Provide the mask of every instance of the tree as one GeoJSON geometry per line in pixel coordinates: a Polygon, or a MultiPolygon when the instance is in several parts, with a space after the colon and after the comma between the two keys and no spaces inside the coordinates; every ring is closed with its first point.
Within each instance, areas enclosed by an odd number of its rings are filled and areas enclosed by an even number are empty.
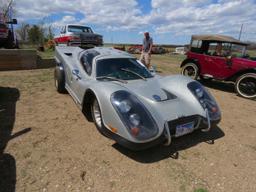
{"type": "Polygon", "coordinates": [[[19,26],[21,27],[15,31],[18,33],[18,34],[22,42],[23,41],[24,42],[28,40],[28,32],[30,27],[29,24],[23,23],[19,26]]]}
{"type": "Polygon", "coordinates": [[[37,25],[33,25],[30,29],[29,27],[28,34],[28,38],[30,42],[30,43],[35,44],[39,46],[43,46],[44,40],[44,29],[41,27],[37,25]]]}
{"type": "Polygon", "coordinates": [[[48,33],[47,38],[48,40],[52,40],[54,38],[54,34],[52,28],[52,27],[50,24],[48,28],[48,33]]]}

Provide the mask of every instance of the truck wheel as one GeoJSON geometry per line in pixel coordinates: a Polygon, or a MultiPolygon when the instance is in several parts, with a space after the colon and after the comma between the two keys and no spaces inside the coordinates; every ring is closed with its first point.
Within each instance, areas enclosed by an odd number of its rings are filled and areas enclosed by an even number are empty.
{"type": "Polygon", "coordinates": [[[13,42],[11,33],[9,33],[8,37],[5,48],[10,49],[14,48],[14,43],[13,42]]]}
{"type": "Polygon", "coordinates": [[[62,93],[66,93],[65,84],[65,79],[64,70],[60,70],[60,68],[58,67],[56,67],[54,73],[54,79],[55,85],[57,92],[62,93]]]}
{"type": "Polygon", "coordinates": [[[252,99],[256,99],[256,73],[248,73],[243,75],[238,78],[235,84],[235,89],[238,95],[239,95],[245,98],[252,99]]]}
{"type": "Polygon", "coordinates": [[[195,80],[197,80],[197,79],[199,75],[199,70],[196,64],[192,63],[188,63],[186,64],[182,67],[181,74],[185,76],[187,76],[195,80]]]}

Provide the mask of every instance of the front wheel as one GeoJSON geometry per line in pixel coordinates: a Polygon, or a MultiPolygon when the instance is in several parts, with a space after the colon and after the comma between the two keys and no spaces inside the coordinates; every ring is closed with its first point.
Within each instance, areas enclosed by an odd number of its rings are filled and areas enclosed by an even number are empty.
{"type": "Polygon", "coordinates": [[[235,89],[238,95],[239,95],[245,98],[250,99],[256,99],[256,73],[248,73],[243,75],[238,78],[235,84],[235,89]]]}
{"type": "Polygon", "coordinates": [[[106,132],[105,130],[106,128],[103,123],[102,115],[100,106],[98,101],[96,97],[95,97],[92,103],[91,108],[91,112],[94,123],[98,131],[104,136],[110,138],[106,132]]]}
{"type": "Polygon", "coordinates": [[[196,64],[192,63],[188,63],[186,64],[182,67],[181,74],[185,76],[187,76],[195,80],[197,80],[197,79],[199,75],[199,70],[196,64]]]}

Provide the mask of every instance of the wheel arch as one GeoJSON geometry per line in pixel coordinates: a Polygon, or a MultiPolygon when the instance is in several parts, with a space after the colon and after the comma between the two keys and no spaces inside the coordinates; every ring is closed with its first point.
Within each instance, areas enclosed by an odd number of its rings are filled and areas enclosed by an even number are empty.
{"type": "Polygon", "coordinates": [[[194,63],[198,68],[200,74],[200,67],[199,63],[197,59],[186,59],[181,63],[180,68],[182,68],[185,64],[190,63],[194,63]]]}
{"type": "Polygon", "coordinates": [[[234,74],[230,77],[224,80],[229,81],[235,82],[240,76],[245,74],[248,73],[255,73],[256,75],[256,68],[250,68],[248,69],[247,69],[239,71],[238,72],[234,74]]]}
{"type": "Polygon", "coordinates": [[[82,107],[82,111],[88,121],[93,122],[93,120],[91,112],[91,105],[94,99],[97,98],[95,93],[90,89],[86,90],[83,98],[82,107]]]}

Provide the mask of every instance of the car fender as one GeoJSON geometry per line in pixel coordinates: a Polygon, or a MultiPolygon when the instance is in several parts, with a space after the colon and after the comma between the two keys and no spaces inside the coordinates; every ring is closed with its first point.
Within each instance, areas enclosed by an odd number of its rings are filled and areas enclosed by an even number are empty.
{"type": "Polygon", "coordinates": [[[131,136],[126,127],[120,118],[118,114],[114,108],[110,100],[112,94],[117,91],[122,90],[124,90],[129,91],[123,87],[115,83],[111,82],[97,82],[99,83],[95,83],[88,88],[85,92],[85,98],[84,96],[83,106],[87,107],[87,110],[91,110],[88,103],[88,99],[86,102],[86,96],[89,92],[93,93],[94,97],[97,99],[100,106],[103,124],[110,132],[112,127],[113,128],[117,129],[117,132],[115,133],[112,131],[113,134],[116,134],[128,140],[137,143],[143,142],[137,140],[131,136]]]}
{"type": "Polygon", "coordinates": [[[181,63],[180,68],[182,68],[185,64],[189,63],[193,63],[196,64],[200,72],[200,65],[198,59],[192,59],[188,58],[186,59],[181,63]]]}
{"type": "Polygon", "coordinates": [[[231,81],[235,82],[237,78],[244,74],[249,73],[256,73],[256,68],[248,68],[237,72],[231,76],[225,79],[227,81],[231,81]]]}
{"type": "Polygon", "coordinates": [[[195,81],[190,78],[185,76],[179,75],[174,75],[170,76],[167,76],[160,79],[159,80],[162,87],[164,89],[177,96],[177,100],[179,100],[180,105],[185,107],[184,109],[180,108],[181,113],[183,110],[184,115],[188,115],[197,114],[203,117],[205,117],[205,112],[203,108],[201,106],[199,102],[188,88],[189,83],[195,81]]]}

